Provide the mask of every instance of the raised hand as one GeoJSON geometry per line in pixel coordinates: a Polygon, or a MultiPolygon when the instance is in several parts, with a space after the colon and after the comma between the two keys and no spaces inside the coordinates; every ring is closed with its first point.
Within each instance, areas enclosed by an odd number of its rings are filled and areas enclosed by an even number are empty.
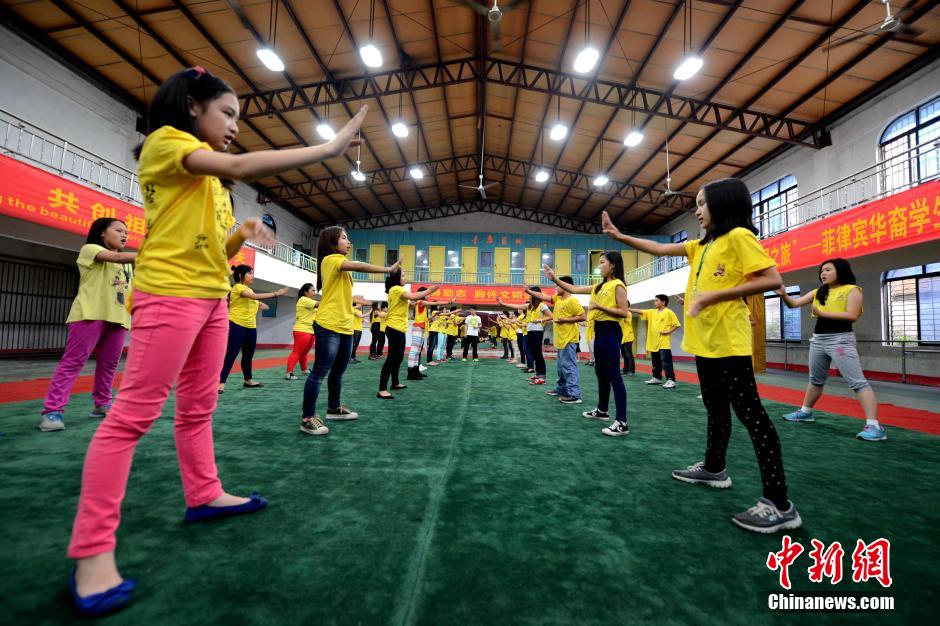
{"type": "Polygon", "coordinates": [[[615,238],[622,234],[613,223],[607,211],[603,211],[601,216],[602,226],[602,232],[610,237],[615,238]]]}
{"type": "Polygon", "coordinates": [[[545,276],[551,280],[555,280],[555,273],[552,267],[547,264],[543,264],[542,269],[545,276]]]}
{"type": "Polygon", "coordinates": [[[331,152],[336,156],[342,155],[348,148],[360,145],[361,141],[357,138],[355,138],[359,131],[368,111],[368,105],[363,105],[359,110],[336,134],[328,143],[331,147],[331,152]]]}
{"type": "Polygon", "coordinates": [[[267,247],[273,246],[277,243],[275,233],[262,223],[261,219],[253,218],[249,218],[244,221],[238,229],[240,234],[245,241],[250,241],[259,245],[267,247]]]}
{"type": "Polygon", "coordinates": [[[389,267],[389,269],[388,273],[393,273],[401,268],[402,259],[398,259],[393,265],[389,267]]]}
{"type": "Polygon", "coordinates": [[[280,296],[285,295],[288,291],[288,287],[284,287],[279,289],[274,292],[276,296],[280,296]]]}

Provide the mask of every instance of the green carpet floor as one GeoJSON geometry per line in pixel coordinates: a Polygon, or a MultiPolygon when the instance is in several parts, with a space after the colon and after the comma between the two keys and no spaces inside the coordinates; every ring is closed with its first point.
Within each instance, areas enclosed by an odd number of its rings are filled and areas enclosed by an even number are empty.
{"type": "MultiPolygon", "coordinates": [[[[244,390],[237,375],[220,402],[215,428],[218,462],[224,485],[235,494],[259,490],[271,501],[267,510],[251,516],[197,525],[182,524],[183,503],[172,437],[172,402],[137,451],[119,534],[118,558],[124,575],[142,580],[133,607],[102,622],[139,625],[276,624],[742,624],[882,622],[924,624],[938,605],[940,439],[894,428],[885,444],[867,444],[853,439],[860,421],[821,413],[815,425],[783,424],[777,417],[790,407],[766,403],[780,431],[792,497],[803,515],[804,527],[790,534],[810,549],[810,538],[843,543],[845,580],[837,587],[809,583],[807,553],[790,569],[795,592],[894,596],[895,611],[883,613],[786,613],[767,610],[767,594],[782,591],[765,563],[768,552],[780,550],[780,537],[752,534],[732,526],[729,516],[753,504],[761,492],[756,462],[744,429],[736,422],[727,459],[733,489],[715,490],[673,481],[670,471],[703,458],[705,414],[691,384],[670,392],[627,378],[631,434],[624,438],[603,438],[600,423],[580,417],[597,396],[593,369],[581,367],[586,404],[566,407],[528,384],[520,371],[496,359],[474,363],[455,362],[429,369],[430,376],[384,403],[374,398],[380,363],[351,364],[345,379],[344,402],[362,414],[358,422],[330,423],[330,436],[312,437],[298,432],[302,381],[283,381],[280,370],[261,370],[262,390],[244,390]],[[893,587],[851,582],[851,552],[858,537],[868,541],[890,538],[893,587]]],[[[92,403],[88,394],[74,397],[62,433],[35,430],[40,401],[0,405],[0,624],[55,624],[75,621],[64,584],[70,566],[64,557],[79,490],[82,458],[97,422],[85,416],[92,403]]]]}

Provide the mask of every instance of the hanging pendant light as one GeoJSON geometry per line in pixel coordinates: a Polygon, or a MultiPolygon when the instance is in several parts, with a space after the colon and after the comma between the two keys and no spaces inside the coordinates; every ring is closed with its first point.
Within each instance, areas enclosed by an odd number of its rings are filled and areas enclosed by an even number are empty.
{"type": "Polygon", "coordinates": [[[563,124],[560,119],[560,95],[557,100],[556,121],[550,132],[550,138],[554,141],[561,141],[568,135],[568,127],[563,124]]]}
{"type": "Polygon", "coordinates": [[[382,67],[383,61],[381,51],[373,44],[374,32],[375,10],[375,0],[371,0],[370,7],[369,41],[360,48],[360,55],[363,62],[367,67],[374,68],[382,67]]]}
{"type": "MultiPolygon", "coordinates": [[[[325,116],[316,127],[316,131],[320,137],[327,141],[332,140],[335,136],[335,132],[332,128],[329,122],[330,118],[329,109],[329,103],[325,107],[325,116]]],[[[330,96],[329,87],[327,87],[326,95],[328,100],[330,96]]]]}
{"type": "Polygon", "coordinates": [[[584,47],[578,54],[575,59],[573,66],[575,71],[579,73],[587,73],[593,70],[599,59],[599,54],[598,50],[590,45],[590,0],[586,0],[584,13],[585,19],[584,28],[585,32],[584,41],[584,47]]]}
{"type": "MultiPolygon", "coordinates": [[[[535,175],[535,180],[539,183],[543,183],[548,180],[550,175],[548,170],[546,170],[541,164],[538,170],[535,175]]],[[[540,163],[544,163],[544,135],[540,136],[541,142],[541,146],[540,163]]]]}
{"type": "Polygon", "coordinates": [[[361,170],[361,128],[358,132],[358,137],[360,141],[359,145],[357,146],[357,150],[356,169],[351,172],[351,177],[358,182],[363,182],[366,178],[365,174],[361,170]]]}
{"type": "Polygon", "coordinates": [[[256,56],[269,71],[281,72],[286,68],[283,62],[274,50],[276,40],[277,8],[276,0],[272,0],[269,12],[269,23],[268,46],[263,46],[256,51],[256,56]]]}
{"type": "Polygon", "coordinates": [[[416,164],[411,168],[409,172],[412,178],[416,180],[420,180],[424,177],[424,173],[419,164],[420,162],[420,128],[416,133],[416,164]]]}
{"type": "Polygon", "coordinates": [[[633,96],[631,99],[631,130],[625,138],[623,143],[627,147],[634,147],[640,144],[645,136],[642,131],[636,124],[636,112],[634,106],[636,95],[636,90],[634,90],[633,96]]]}
{"type": "Polygon", "coordinates": [[[602,187],[608,184],[609,179],[604,172],[603,165],[603,149],[604,141],[602,137],[600,140],[599,167],[601,173],[596,176],[593,181],[593,185],[596,187],[602,187]]]}
{"type": "Polygon", "coordinates": [[[398,117],[397,121],[392,124],[391,129],[394,135],[399,138],[406,138],[409,134],[409,127],[405,124],[401,115],[402,107],[402,94],[400,91],[399,96],[398,117]]]}
{"type": "Polygon", "coordinates": [[[684,30],[683,35],[683,49],[684,59],[676,69],[673,75],[675,80],[683,81],[692,77],[703,67],[704,61],[692,51],[692,0],[686,0],[686,10],[684,16],[683,26],[684,30]],[[688,28],[688,38],[686,35],[686,21],[688,28]],[[685,49],[688,41],[688,51],[685,49]]]}

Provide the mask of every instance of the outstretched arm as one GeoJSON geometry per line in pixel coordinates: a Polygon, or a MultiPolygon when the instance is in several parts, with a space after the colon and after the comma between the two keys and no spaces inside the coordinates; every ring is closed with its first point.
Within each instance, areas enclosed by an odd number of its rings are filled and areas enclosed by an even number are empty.
{"type": "Polygon", "coordinates": [[[372,273],[377,274],[387,273],[391,273],[400,268],[401,260],[397,261],[391,266],[379,266],[362,262],[344,260],[340,266],[341,271],[372,273]]]}
{"type": "Polygon", "coordinates": [[[745,282],[735,287],[726,289],[699,293],[691,302],[687,310],[688,315],[694,317],[704,308],[720,302],[733,300],[756,294],[775,290],[781,287],[783,281],[775,267],[769,267],[749,275],[745,282]]]}
{"type": "Polygon", "coordinates": [[[638,250],[660,256],[686,256],[685,245],[678,243],[672,243],[666,244],[626,235],[620,232],[613,223],[606,211],[602,211],[602,231],[611,238],[626,244],[638,250]]]}
{"type": "Polygon", "coordinates": [[[110,250],[102,250],[96,254],[94,260],[98,262],[110,262],[122,264],[131,264],[135,263],[137,252],[118,252],[110,250]]]}
{"type": "Polygon", "coordinates": [[[439,285],[435,285],[427,288],[414,293],[407,291],[402,292],[403,297],[409,300],[416,301],[422,301],[427,296],[437,291],[440,287],[439,285]]]}
{"type": "Polygon", "coordinates": [[[497,302],[501,305],[511,309],[520,310],[525,310],[528,305],[526,304],[519,305],[505,302],[501,298],[497,298],[497,302]]]}
{"type": "Polygon", "coordinates": [[[798,297],[799,298],[793,298],[787,294],[785,288],[783,287],[775,291],[788,308],[796,308],[804,306],[812,302],[815,297],[816,290],[813,290],[808,293],[798,297]]]}
{"type": "Polygon", "coordinates": [[[570,293],[590,294],[593,288],[589,286],[576,286],[559,279],[552,268],[548,264],[543,264],[543,273],[559,287],[570,293]]]}
{"type": "Polygon", "coordinates": [[[536,291],[532,290],[528,287],[524,289],[528,295],[532,296],[539,300],[546,302],[552,302],[552,296],[536,291]]]}
{"type": "Polygon", "coordinates": [[[286,286],[273,292],[256,293],[247,287],[241,294],[241,296],[252,300],[261,300],[273,298],[281,296],[287,293],[288,289],[286,286]]]}

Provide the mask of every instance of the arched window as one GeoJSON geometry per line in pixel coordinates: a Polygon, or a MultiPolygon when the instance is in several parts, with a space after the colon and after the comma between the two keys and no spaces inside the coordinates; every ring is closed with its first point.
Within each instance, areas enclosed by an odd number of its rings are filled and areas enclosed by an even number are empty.
{"type": "Polygon", "coordinates": [[[940,148],[935,144],[940,138],[940,96],[896,118],[885,130],[879,142],[880,160],[886,161],[881,180],[883,191],[889,193],[901,191],[940,174],[940,148]]]}
{"type": "Polygon", "coordinates": [[[929,264],[891,270],[884,273],[884,290],[886,306],[886,339],[899,345],[917,345],[917,343],[940,343],[940,263],[929,264]],[[916,343],[899,343],[903,341],[916,343]]]}

